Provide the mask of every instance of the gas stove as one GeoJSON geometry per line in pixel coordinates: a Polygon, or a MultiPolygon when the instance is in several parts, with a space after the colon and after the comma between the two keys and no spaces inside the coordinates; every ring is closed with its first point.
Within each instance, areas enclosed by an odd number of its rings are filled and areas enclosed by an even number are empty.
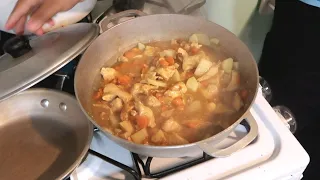
{"type": "MultiPolygon", "coordinates": [[[[309,162],[309,156],[282,121],[259,91],[259,93],[253,106],[251,112],[258,124],[259,130],[259,136],[254,142],[242,150],[226,158],[213,158],[204,154],[199,154],[198,156],[182,158],[161,158],[143,157],[130,152],[111,141],[101,132],[96,132],[90,147],[91,151],[84,162],[77,168],[71,176],[71,180],[100,180],[123,179],[163,179],[167,180],[186,179],[268,179],[302,179],[302,174],[309,162]]],[[[221,143],[221,147],[227,146],[242,138],[247,133],[245,125],[239,125],[233,133],[225,140],[221,143]]]]}
{"type": "MultiPolygon", "coordinates": [[[[253,116],[257,122],[259,127],[259,136],[252,144],[240,151],[226,158],[213,158],[204,153],[193,157],[177,158],[166,158],[144,157],[128,151],[107,138],[102,132],[96,131],[87,158],[74,172],[69,178],[73,180],[89,180],[126,179],[164,179],[168,180],[185,179],[264,179],[268,180],[273,179],[301,179],[304,171],[309,162],[309,156],[290,131],[295,131],[295,125],[288,114],[283,114],[283,107],[278,107],[272,108],[267,101],[271,98],[270,91],[265,83],[261,80],[262,86],[251,110],[253,116]]],[[[206,1],[199,1],[193,2],[188,0],[182,1],[150,0],[146,0],[144,4],[138,8],[147,14],[176,13],[180,12],[201,18],[205,18],[200,8],[206,1]]],[[[246,135],[248,128],[245,123],[241,123],[237,128],[226,140],[221,143],[221,147],[225,147],[236,142],[246,135]]],[[[101,25],[105,18],[123,9],[111,6],[104,12],[95,11],[100,15],[92,18],[101,25]]],[[[100,3],[107,3],[103,1],[100,3]]]]}

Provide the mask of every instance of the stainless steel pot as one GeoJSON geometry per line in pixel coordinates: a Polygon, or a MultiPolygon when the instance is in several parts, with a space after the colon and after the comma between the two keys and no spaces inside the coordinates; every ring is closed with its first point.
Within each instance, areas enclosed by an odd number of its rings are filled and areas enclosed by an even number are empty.
{"type": "MultiPolygon", "coordinates": [[[[168,14],[163,14],[159,15],[152,15],[140,17],[122,23],[111,28],[98,37],[85,52],[77,67],[75,78],[75,87],[76,95],[82,109],[93,124],[106,134],[107,137],[127,149],[138,154],[154,157],[177,157],[192,156],[203,151],[212,156],[217,157],[225,157],[243,148],[252,142],[258,136],[258,127],[249,110],[256,96],[258,88],[258,72],[256,63],[248,48],[233,34],[227,30],[216,24],[199,18],[184,15],[168,14]],[[99,72],[102,66],[111,65],[115,62],[113,57],[132,47],[139,42],[145,42],[161,40],[170,40],[174,38],[184,38],[188,37],[193,33],[203,33],[219,39],[221,44],[229,53],[233,57],[239,61],[243,85],[249,90],[249,95],[242,114],[234,118],[233,123],[223,131],[205,140],[190,144],[175,146],[155,146],[135,144],[117,137],[103,130],[90,116],[92,88],[99,77],[99,72]],[[244,118],[250,126],[250,130],[244,138],[229,147],[222,149],[217,148],[217,145],[229,135],[239,124],[244,118]]],[[[116,15],[117,18],[125,16],[126,12],[116,15]]],[[[107,18],[107,24],[116,18],[107,18]]],[[[102,27],[107,27],[103,24],[102,27]]]]}

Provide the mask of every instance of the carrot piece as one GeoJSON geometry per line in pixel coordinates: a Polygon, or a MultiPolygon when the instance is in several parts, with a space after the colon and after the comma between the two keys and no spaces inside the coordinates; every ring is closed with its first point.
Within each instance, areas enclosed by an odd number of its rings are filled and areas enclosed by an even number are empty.
{"type": "Polygon", "coordinates": [[[164,59],[160,59],[159,62],[162,67],[168,67],[169,65],[169,63],[164,59]]]}
{"type": "Polygon", "coordinates": [[[123,85],[129,85],[131,81],[131,77],[127,75],[123,75],[121,76],[120,76],[117,78],[118,84],[123,85]]]}
{"type": "Polygon", "coordinates": [[[183,111],[185,108],[185,106],[183,105],[181,105],[177,107],[178,110],[183,111]]]}
{"type": "Polygon", "coordinates": [[[177,107],[180,107],[184,105],[182,97],[177,97],[172,100],[172,104],[177,107]]]}
{"type": "Polygon", "coordinates": [[[161,108],[161,110],[162,112],[168,110],[169,108],[169,106],[167,105],[163,105],[161,108]]]}
{"type": "Polygon", "coordinates": [[[207,80],[202,81],[200,82],[202,86],[207,87],[209,85],[209,81],[207,80]]]}
{"type": "Polygon", "coordinates": [[[137,53],[140,53],[142,51],[138,48],[132,48],[130,51],[137,53]]]}
{"type": "Polygon", "coordinates": [[[200,124],[198,121],[189,121],[183,124],[190,128],[194,128],[193,129],[197,128],[200,124]]]}
{"type": "Polygon", "coordinates": [[[158,97],[158,100],[161,102],[159,103],[164,103],[164,97],[162,96],[160,97],[158,97]]]}
{"type": "Polygon", "coordinates": [[[192,55],[193,54],[197,54],[198,53],[200,49],[196,48],[197,47],[192,47],[191,50],[192,55]]]}
{"type": "Polygon", "coordinates": [[[168,65],[174,65],[175,63],[175,62],[174,58],[169,56],[170,57],[166,57],[166,61],[170,64],[168,65]]]}
{"type": "Polygon", "coordinates": [[[101,88],[99,88],[98,91],[95,92],[93,96],[94,99],[97,100],[101,98],[102,98],[103,94],[103,89],[101,88]]]}
{"type": "Polygon", "coordinates": [[[137,115],[136,118],[137,125],[142,129],[142,128],[146,128],[148,126],[149,122],[149,121],[148,117],[144,116],[137,115]]]}
{"type": "Polygon", "coordinates": [[[132,51],[128,51],[124,53],[124,55],[126,58],[131,59],[135,56],[138,55],[134,52],[132,51]]]}
{"type": "Polygon", "coordinates": [[[159,98],[163,96],[164,95],[158,92],[154,95],[158,98],[159,98]]]}
{"type": "Polygon", "coordinates": [[[116,66],[113,68],[118,71],[122,68],[121,67],[120,65],[116,66]]]}
{"type": "Polygon", "coordinates": [[[188,79],[194,75],[194,72],[192,71],[188,71],[185,76],[186,79],[188,79]]]}

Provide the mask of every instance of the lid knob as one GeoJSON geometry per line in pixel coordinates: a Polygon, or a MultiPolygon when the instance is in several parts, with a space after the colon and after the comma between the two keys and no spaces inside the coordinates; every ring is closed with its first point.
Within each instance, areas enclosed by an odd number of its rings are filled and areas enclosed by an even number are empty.
{"type": "Polygon", "coordinates": [[[31,50],[32,49],[29,43],[29,39],[25,36],[17,36],[15,37],[10,39],[5,42],[3,48],[4,52],[8,53],[9,54],[14,58],[17,58],[25,54],[31,50]]]}

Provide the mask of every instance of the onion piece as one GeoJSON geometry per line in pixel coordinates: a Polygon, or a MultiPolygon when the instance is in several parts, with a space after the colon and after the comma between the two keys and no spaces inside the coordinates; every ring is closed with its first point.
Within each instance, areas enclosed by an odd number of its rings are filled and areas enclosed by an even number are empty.
{"type": "Polygon", "coordinates": [[[203,75],[209,70],[213,63],[209,60],[205,59],[202,59],[199,63],[196,69],[194,74],[196,75],[194,76],[198,76],[198,77],[203,75]]]}

